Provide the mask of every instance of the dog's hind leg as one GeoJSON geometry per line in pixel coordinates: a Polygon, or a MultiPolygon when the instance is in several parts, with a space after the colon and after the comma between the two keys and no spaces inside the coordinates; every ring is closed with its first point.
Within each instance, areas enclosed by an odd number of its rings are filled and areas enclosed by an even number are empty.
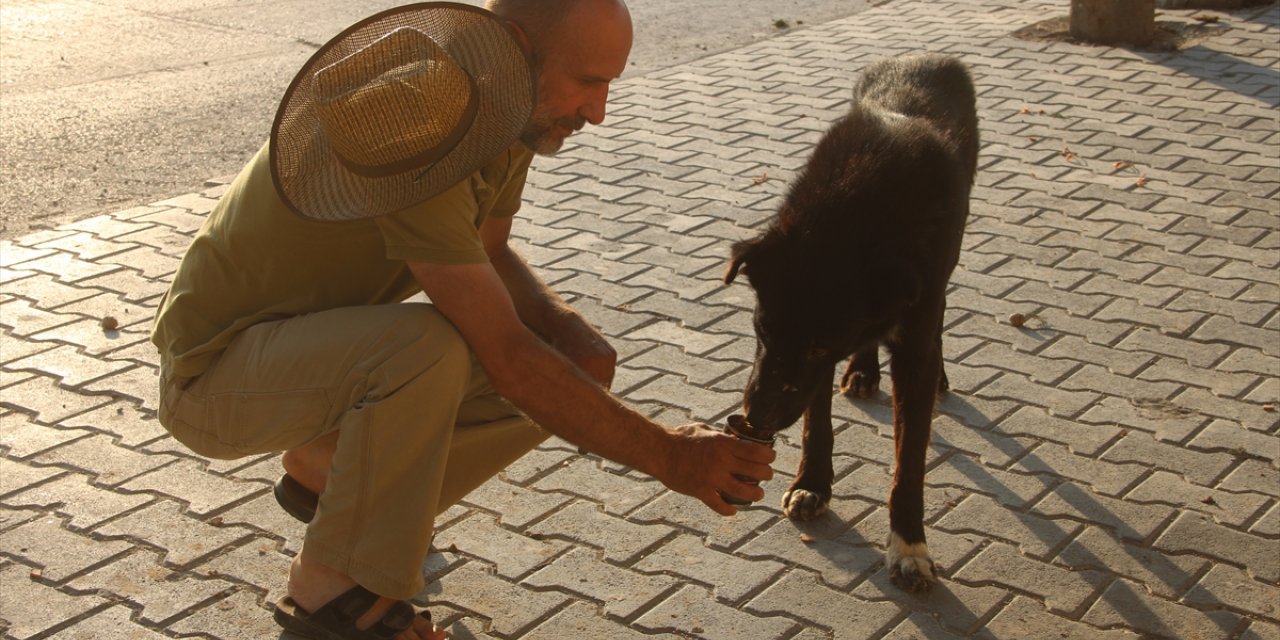
{"type": "Polygon", "coordinates": [[[937,578],[938,570],[928,552],[923,523],[925,466],[930,436],[932,413],[939,383],[941,357],[934,331],[938,325],[934,317],[917,320],[914,327],[905,327],[900,339],[891,344],[891,375],[893,384],[895,467],[889,505],[891,531],[886,557],[891,579],[897,585],[907,591],[926,591],[937,578]]]}
{"type": "Polygon", "coordinates": [[[840,392],[844,395],[851,398],[869,398],[875,396],[878,392],[881,375],[878,354],[878,345],[875,341],[854,353],[840,382],[840,392]]]}
{"type": "MultiPolygon", "coordinates": [[[[812,520],[826,512],[830,501],[833,478],[832,452],[833,448],[833,430],[831,418],[831,395],[827,386],[816,393],[804,415],[802,455],[795,481],[784,495],[781,504],[784,513],[793,520],[812,520]]],[[[830,381],[834,375],[835,368],[832,364],[822,379],[830,381]]]]}

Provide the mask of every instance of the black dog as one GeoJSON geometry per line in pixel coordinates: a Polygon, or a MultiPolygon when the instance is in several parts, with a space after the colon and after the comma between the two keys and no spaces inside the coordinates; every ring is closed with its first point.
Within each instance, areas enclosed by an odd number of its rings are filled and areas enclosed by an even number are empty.
{"type": "Polygon", "coordinates": [[[744,395],[747,425],[758,433],[785,429],[804,414],[803,454],[796,480],[783,498],[783,509],[791,519],[812,519],[825,512],[832,493],[831,385],[837,363],[853,355],[842,381],[842,391],[861,398],[877,393],[879,379],[878,344],[885,343],[891,356],[896,464],[889,504],[891,532],[886,559],[894,582],[908,591],[927,589],[938,574],[928,553],[922,519],[925,463],[935,396],[949,386],[942,369],[941,332],[948,281],[958,259],[977,159],[978,139],[974,88],[965,66],[950,57],[928,56],[881,61],[867,68],[855,89],[851,110],[827,131],[766,230],[754,239],[734,244],[726,284],[741,270],[758,296],[754,324],[758,340],[756,362],[744,395]]]}

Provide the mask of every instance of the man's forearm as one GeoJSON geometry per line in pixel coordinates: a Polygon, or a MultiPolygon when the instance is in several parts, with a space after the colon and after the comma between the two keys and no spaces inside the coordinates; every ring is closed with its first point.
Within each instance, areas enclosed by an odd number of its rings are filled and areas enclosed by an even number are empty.
{"type": "Polygon", "coordinates": [[[546,340],[558,334],[562,323],[577,313],[535,274],[524,259],[509,247],[491,257],[491,262],[510,295],[518,315],[523,323],[546,340]]]}
{"type": "Polygon", "coordinates": [[[554,434],[597,454],[659,477],[667,448],[672,440],[670,431],[629,408],[547,344],[531,336],[524,340],[512,340],[500,348],[505,357],[524,364],[518,371],[491,372],[491,379],[498,393],[520,408],[532,419],[554,434]]]}

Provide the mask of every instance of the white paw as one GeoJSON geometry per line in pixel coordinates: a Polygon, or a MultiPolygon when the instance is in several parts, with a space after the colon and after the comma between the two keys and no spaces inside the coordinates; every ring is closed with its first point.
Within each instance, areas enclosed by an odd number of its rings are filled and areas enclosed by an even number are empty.
{"type": "Polygon", "coordinates": [[[887,545],[886,558],[886,566],[889,567],[891,581],[901,589],[911,592],[927,591],[937,580],[939,572],[936,564],[929,555],[927,546],[925,542],[911,544],[907,543],[895,533],[891,532],[887,545]]]}
{"type": "Polygon", "coordinates": [[[794,489],[785,493],[782,498],[781,505],[783,511],[791,520],[804,521],[816,519],[825,513],[828,509],[830,499],[829,495],[825,496],[802,489],[794,489]]]}

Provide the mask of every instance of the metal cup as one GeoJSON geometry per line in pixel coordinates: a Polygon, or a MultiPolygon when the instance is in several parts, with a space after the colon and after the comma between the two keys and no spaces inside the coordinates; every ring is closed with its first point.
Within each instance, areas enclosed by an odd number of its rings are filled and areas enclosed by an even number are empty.
{"type": "MultiPolygon", "coordinates": [[[[768,446],[773,449],[775,442],[775,433],[756,430],[750,424],[745,417],[739,414],[733,414],[728,417],[724,432],[740,439],[768,446]]],[[[723,492],[719,492],[725,502],[737,506],[744,506],[749,505],[753,502],[734,497],[723,492]]],[[[751,484],[758,485],[757,481],[747,477],[735,474],[734,477],[739,480],[751,484]]]]}

